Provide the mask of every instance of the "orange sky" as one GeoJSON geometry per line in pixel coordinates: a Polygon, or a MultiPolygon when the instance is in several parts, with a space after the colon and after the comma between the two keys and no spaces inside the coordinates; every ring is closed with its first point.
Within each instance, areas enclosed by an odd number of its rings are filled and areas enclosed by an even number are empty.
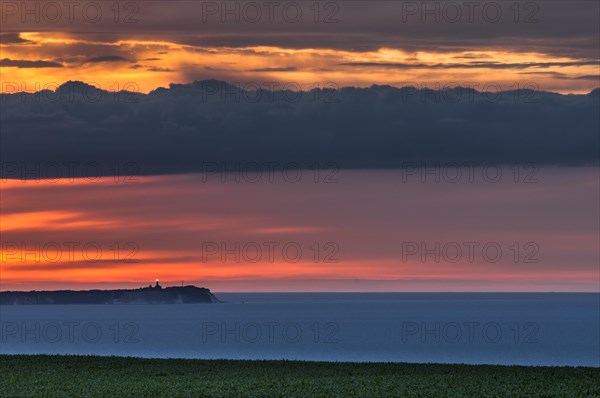
{"type": "Polygon", "coordinates": [[[377,84],[430,86],[459,85],[483,89],[490,83],[498,84],[502,90],[527,87],[564,93],[586,93],[599,86],[599,43],[597,28],[598,3],[589,1],[484,3],[470,12],[461,2],[450,2],[461,9],[451,10],[442,2],[345,1],[341,2],[277,2],[274,10],[269,11],[263,3],[227,1],[209,2],[156,0],[144,2],[79,2],[72,6],[58,2],[23,1],[2,3],[1,78],[4,92],[14,91],[14,83],[23,90],[30,91],[71,80],[81,80],[107,90],[127,88],[147,92],[160,86],[213,78],[241,83],[296,83],[305,88],[332,83],[338,86],[367,86],[377,84]],[[482,10],[486,4],[501,8],[487,14],[482,10]]]}
{"type": "Polygon", "coordinates": [[[117,286],[142,286],[158,278],[166,284],[197,283],[225,291],[239,290],[278,291],[290,289],[310,291],[325,286],[328,290],[557,291],[597,291],[598,251],[597,215],[597,170],[586,169],[576,171],[546,170],[541,183],[529,185],[502,184],[402,184],[398,172],[341,172],[338,184],[315,184],[312,180],[293,184],[284,182],[245,184],[203,181],[198,175],[143,177],[133,184],[118,184],[109,178],[95,182],[79,180],[57,182],[8,180],[2,182],[2,240],[1,263],[2,289],[117,286]],[[450,249],[437,260],[434,255],[406,254],[412,241],[433,249],[436,241],[450,249]],[[504,252],[498,262],[488,259],[479,248],[493,241],[504,252]],[[468,258],[465,242],[480,242],[473,259],[468,258]],[[455,262],[451,243],[464,247],[460,258],[455,262]],[[575,200],[568,195],[572,188],[587,192],[575,200]],[[519,242],[519,259],[515,261],[513,243],[519,242]],[[537,261],[524,262],[526,255],[537,261]],[[536,248],[525,245],[533,241],[536,248]]]}
{"type": "Polygon", "coordinates": [[[60,67],[33,68],[10,66],[2,66],[2,91],[6,93],[17,91],[38,91],[45,88],[54,90],[59,85],[69,80],[81,80],[108,91],[123,90],[148,92],[158,87],[165,87],[172,83],[188,83],[193,80],[215,78],[243,84],[257,84],[265,89],[275,82],[283,87],[308,89],[329,84],[337,87],[382,84],[436,88],[454,86],[472,87],[481,91],[511,90],[524,88],[563,92],[586,93],[599,85],[592,79],[579,79],[586,76],[597,76],[598,65],[568,65],[581,60],[533,52],[516,52],[492,50],[480,50],[452,51],[441,54],[429,51],[407,52],[399,49],[385,48],[363,52],[328,49],[294,49],[278,47],[266,47],[224,48],[188,46],[166,41],[120,40],[116,42],[94,42],[70,38],[67,33],[24,32],[19,35],[26,43],[2,45],[2,59],[52,62],[61,58],[60,67]],[[101,52],[119,58],[103,61],[88,62],[89,57],[84,51],[88,47],[95,52],[101,47],[101,52]],[[531,64],[531,67],[498,70],[489,64],[531,64]],[[465,56],[483,64],[480,68],[462,67],[465,56]],[[394,64],[409,65],[398,70],[390,66],[394,64]],[[548,67],[535,66],[541,64],[556,64],[548,67]],[[447,65],[440,70],[439,64],[447,65]]]}
{"type": "MultiPolygon", "coordinates": [[[[529,186],[488,185],[407,187],[386,173],[365,175],[349,172],[347,181],[330,186],[309,184],[240,184],[198,183],[194,176],[141,177],[132,184],[121,184],[110,179],[99,181],[1,181],[1,289],[28,287],[90,286],[98,283],[144,285],[156,279],[212,284],[222,290],[310,290],[325,287],[330,290],[497,290],[586,291],[598,289],[598,170],[581,172],[549,170],[546,182],[529,186]],[[414,260],[401,261],[400,241],[497,241],[508,254],[512,242],[537,242],[544,259],[534,265],[511,261],[506,255],[499,263],[459,261],[452,264],[414,260]],[[305,254],[296,262],[287,261],[280,252],[273,261],[220,261],[220,250],[201,262],[204,243],[267,242],[297,242],[305,254]],[[92,263],[81,246],[101,247],[103,254],[92,263]],[[333,262],[322,262],[332,241],[339,249],[333,262]],[[79,243],[71,258],[64,253],[73,241],[79,243]],[[319,243],[319,261],[314,261],[314,242],[319,243]],[[129,255],[140,261],[134,263],[122,261],[129,255]]],[[[303,12],[299,21],[291,21],[277,10],[273,21],[250,22],[247,14],[235,16],[203,8],[208,2],[159,0],[143,2],[98,2],[103,9],[98,19],[82,18],[81,10],[93,2],[81,1],[71,20],[66,9],[53,21],[49,2],[2,2],[0,56],[0,92],[53,90],[68,80],[80,80],[105,90],[149,91],[168,85],[212,78],[254,87],[304,89],[331,87],[383,85],[429,87],[462,86],[484,91],[527,89],[586,94],[599,86],[598,2],[541,2],[535,16],[506,7],[500,20],[492,23],[478,12],[472,21],[432,20],[403,8],[407,2],[380,1],[298,2],[303,12]]],[[[514,2],[500,2],[503,8],[514,2]]]]}

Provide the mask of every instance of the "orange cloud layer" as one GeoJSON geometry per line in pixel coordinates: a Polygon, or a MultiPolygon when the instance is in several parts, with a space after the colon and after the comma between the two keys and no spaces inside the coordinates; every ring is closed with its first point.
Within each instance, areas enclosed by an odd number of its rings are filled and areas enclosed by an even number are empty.
{"type": "Polygon", "coordinates": [[[191,46],[165,41],[126,39],[116,41],[84,40],[65,33],[26,32],[19,34],[28,44],[2,44],[2,57],[10,60],[54,62],[63,67],[19,67],[7,62],[2,68],[2,92],[29,91],[52,89],[69,80],[81,80],[108,91],[124,90],[145,92],[174,83],[188,83],[194,80],[214,78],[242,84],[257,84],[266,88],[276,82],[280,87],[308,89],[329,84],[337,87],[382,84],[398,86],[412,85],[433,88],[460,85],[490,91],[524,88],[563,92],[586,93],[598,86],[598,65],[582,59],[554,56],[538,52],[517,52],[494,50],[464,50],[441,53],[432,51],[409,52],[385,47],[369,51],[357,51],[326,49],[297,49],[267,46],[253,46],[240,48],[191,46]]]}

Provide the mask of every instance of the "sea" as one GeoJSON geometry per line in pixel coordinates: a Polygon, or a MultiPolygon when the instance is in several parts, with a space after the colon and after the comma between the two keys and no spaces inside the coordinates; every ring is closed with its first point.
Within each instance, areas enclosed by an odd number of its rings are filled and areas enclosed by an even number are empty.
{"type": "Polygon", "coordinates": [[[222,303],[212,304],[132,305],[40,305],[0,307],[0,354],[60,354],[128,356],[156,358],[253,359],[277,359],[323,361],[439,363],[575,366],[600,366],[600,295],[596,293],[215,293],[222,303]]]}

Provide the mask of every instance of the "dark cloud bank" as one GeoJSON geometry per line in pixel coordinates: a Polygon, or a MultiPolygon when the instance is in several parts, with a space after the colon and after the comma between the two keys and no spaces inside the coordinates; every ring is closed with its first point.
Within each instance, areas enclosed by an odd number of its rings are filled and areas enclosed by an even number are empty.
{"type": "Polygon", "coordinates": [[[411,162],[477,162],[519,163],[531,162],[559,165],[597,165],[599,158],[599,88],[586,95],[564,95],[526,90],[484,93],[465,88],[437,91],[381,86],[335,90],[313,90],[308,92],[256,90],[252,87],[241,88],[217,81],[203,81],[160,88],[146,95],[122,91],[118,93],[102,91],[78,82],[69,82],[52,91],[43,91],[33,94],[2,94],[0,150],[3,178],[17,178],[35,174],[35,168],[50,164],[100,164],[105,176],[114,164],[135,163],[130,171],[139,174],[187,173],[207,170],[216,162],[221,167],[253,168],[255,163],[298,164],[304,167],[329,164],[342,168],[400,168],[411,162]]]}

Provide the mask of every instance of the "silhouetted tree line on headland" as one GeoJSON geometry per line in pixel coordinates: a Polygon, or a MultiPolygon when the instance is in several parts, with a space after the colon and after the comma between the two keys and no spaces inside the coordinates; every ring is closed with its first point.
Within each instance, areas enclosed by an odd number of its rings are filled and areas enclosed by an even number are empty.
{"type": "Polygon", "coordinates": [[[162,288],[158,285],[137,289],[97,290],[76,291],[72,290],[44,291],[12,291],[0,292],[0,305],[28,305],[51,304],[167,304],[190,303],[216,303],[220,301],[206,288],[200,288],[192,285],[177,287],[162,288]]]}

